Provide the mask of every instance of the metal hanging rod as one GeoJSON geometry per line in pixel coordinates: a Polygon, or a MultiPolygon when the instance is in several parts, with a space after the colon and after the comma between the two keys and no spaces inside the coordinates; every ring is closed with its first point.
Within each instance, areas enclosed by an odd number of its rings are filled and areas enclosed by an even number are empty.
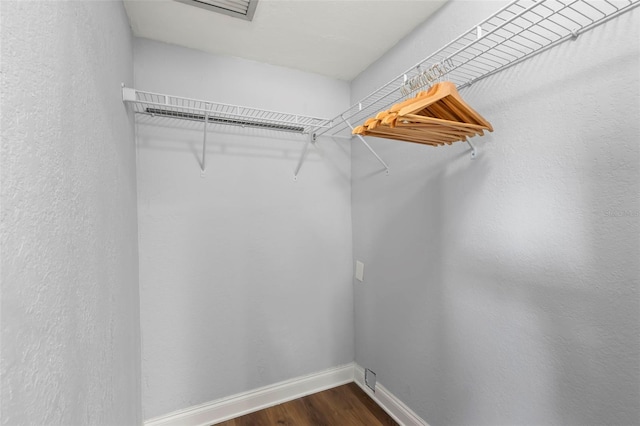
{"type": "Polygon", "coordinates": [[[318,137],[329,132],[334,135],[350,128],[346,122],[360,123],[417,91],[428,86],[446,74],[446,79],[455,83],[459,90],[548,49],[567,40],[574,39],[585,32],[640,5],[640,0],[515,0],[395,78],[383,85],[331,120],[332,125],[313,129],[318,137]]]}

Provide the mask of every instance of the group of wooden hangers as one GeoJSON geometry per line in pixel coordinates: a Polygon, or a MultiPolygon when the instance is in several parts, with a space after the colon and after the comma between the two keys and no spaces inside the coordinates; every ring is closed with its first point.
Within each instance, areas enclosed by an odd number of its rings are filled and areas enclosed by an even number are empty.
{"type": "Polygon", "coordinates": [[[372,136],[437,146],[448,144],[458,141],[466,141],[466,138],[484,134],[484,130],[493,131],[491,124],[467,104],[458,93],[453,83],[445,81],[436,84],[426,91],[419,92],[415,97],[394,105],[388,110],[378,113],[375,118],[369,118],[363,125],[355,127],[353,134],[365,136],[372,136]]]}

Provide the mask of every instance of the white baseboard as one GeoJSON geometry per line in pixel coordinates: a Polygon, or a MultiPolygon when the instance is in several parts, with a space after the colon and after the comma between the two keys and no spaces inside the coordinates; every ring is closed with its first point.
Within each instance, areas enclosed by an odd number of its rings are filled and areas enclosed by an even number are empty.
{"type": "Polygon", "coordinates": [[[376,386],[376,393],[372,392],[364,383],[364,368],[355,363],[350,363],[345,365],[328,369],[323,371],[281,382],[200,405],[177,411],[145,421],[143,426],[206,426],[221,422],[331,388],[352,382],[357,384],[382,408],[397,422],[402,426],[429,426],[428,424],[390,392],[380,382],[376,386]]]}
{"type": "Polygon", "coordinates": [[[354,381],[382,408],[397,422],[402,426],[430,426],[425,421],[408,407],[394,395],[378,382],[375,386],[376,390],[375,393],[365,384],[364,377],[364,368],[357,364],[354,364],[354,381]]]}
{"type": "Polygon", "coordinates": [[[318,392],[354,381],[354,362],[345,365],[328,369],[320,372],[296,378],[200,405],[177,411],[145,421],[143,426],[201,426],[214,424],[318,392]]]}

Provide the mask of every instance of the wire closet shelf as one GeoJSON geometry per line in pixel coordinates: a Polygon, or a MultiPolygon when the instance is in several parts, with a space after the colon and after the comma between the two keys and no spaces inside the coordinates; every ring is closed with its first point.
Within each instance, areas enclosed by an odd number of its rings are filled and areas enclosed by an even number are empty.
{"type": "Polygon", "coordinates": [[[461,90],[484,78],[570,39],[577,38],[580,34],[640,5],[640,0],[515,0],[463,34],[365,97],[332,120],[330,126],[319,126],[313,130],[317,137],[331,131],[333,135],[359,124],[371,116],[442,79],[450,80],[461,90]]]}
{"type": "Polygon", "coordinates": [[[201,127],[205,122],[209,125],[217,124],[295,133],[307,134],[314,130],[330,127],[328,119],[319,118],[254,108],[193,99],[137,90],[132,88],[123,87],[123,100],[131,105],[139,122],[149,122],[155,124],[172,124],[175,120],[199,122],[201,127]]]}

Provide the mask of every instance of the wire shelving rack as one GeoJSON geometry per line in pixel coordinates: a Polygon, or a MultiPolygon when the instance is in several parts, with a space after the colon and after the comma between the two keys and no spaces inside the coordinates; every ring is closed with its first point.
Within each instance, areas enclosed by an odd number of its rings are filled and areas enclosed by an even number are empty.
{"type": "Polygon", "coordinates": [[[334,135],[357,124],[424,88],[441,78],[451,81],[461,90],[480,80],[531,57],[567,40],[576,38],[581,34],[607,21],[640,5],[640,0],[515,0],[452,41],[374,91],[331,120],[332,126],[319,127],[313,131],[318,137],[330,131],[334,135]]]}
{"type": "Polygon", "coordinates": [[[123,87],[123,100],[131,105],[134,112],[140,116],[138,120],[144,120],[144,116],[152,117],[154,122],[169,120],[185,120],[211,124],[217,124],[307,134],[314,130],[327,128],[331,125],[327,119],[241,106],[187,98],[138,90],[131,88],[123,87]]]}
{"type": "MultiPolygon", "coordinates": [[[[123,87],[123,101],[130,104],[139,121],[157,124],[167,121],[182,120],[203,124],[202,172],[205,170],[207,127],[213,124],[228,125],[304,134],[309,135],[293,176],[296,180],[309,146],[318,137],[329,133],[333,136],[362,122],[366,119],[442,79],[450,80],[461,90],[485,78],[571,39],[576,39],[579,35],[639,6],[640,0],[514,0],[475,26],[363,98],[333,119],[327,119],[166,95],[123,87]]],[[[361,136],[357,136],[389,173],[389,168],[361,136]]],[[[472,159],[476,153],[476,148],[467,140],[472,150],[472,159]]]]}
{"type": "Polygon", "coordinates": [[[135,114],[138,123],[148,123],[156,125],[170,125],[180,123],[191,123],[197,126],[202,126],[203,136],[203,142],[201,156],[201,173],[203,177],[206,170],[207,136],[208,128],[214,125],[227,125],[272,131],[296,133],[309,135],[294,175],[294,180],[297,180],[297,175],[302,165],[311,138],[316,139],[310,132],[331,127],[331,122],[326,119],[249,107],[213,102],[138,90],[122,86],[123,102],[128,103],[135,114]]]}

